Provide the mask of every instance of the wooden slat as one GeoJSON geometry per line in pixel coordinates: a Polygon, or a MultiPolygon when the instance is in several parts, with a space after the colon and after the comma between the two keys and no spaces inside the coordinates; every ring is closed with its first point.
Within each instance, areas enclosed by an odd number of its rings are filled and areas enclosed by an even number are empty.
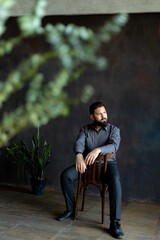
{"type": "Polygon", "coordinates": [[[98,173],[98,180],[97,178],[98,182],[100,180],[101,170],[101,162],[102,162],[101,158],[99,158],[99,162],[98,173]]]}
{"type": "Polygon", "coordinates": [[[96,180],[95,179],[96,166],[96,160],[93,165],[93,167],[92,171],[93,169],[92,174],[92,181],[96,180]]]}
{"type": "Polygon", "coordinates": [[[89,168],[88,173],[88,180],[90,183],[91,175],[91,171],[92,165],[88,165],[90,166],[87,168],[89,168]]]}

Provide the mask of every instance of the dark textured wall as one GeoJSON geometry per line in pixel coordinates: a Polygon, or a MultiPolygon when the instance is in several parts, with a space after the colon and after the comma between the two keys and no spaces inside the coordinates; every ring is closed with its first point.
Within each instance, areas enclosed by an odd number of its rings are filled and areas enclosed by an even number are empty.
{"type": "MultiPolygon", "coordinates": [[[[95,88],[95,94],[90,100],[88,104],[81,104],[70,109],[70,116],[66,118],[59,118],[51,121],[40,129],[42,140],[47,139],[52,146],[51,163],[46,172],[48,180],[48,186],[58,190],[60,189],[59,178],[61,170],[75,162],[72,146],[80,127],[84,124],[89,122],[88,106],[92,101],[101,100],[106,104],[110,122],[121,129],[121,144],[118,153],[117,159],[121,176],[123,191],[123,198],[128,199],[135,199],[139,200],[160,202],[160,179],[159,175],[160,165],[160,85],[160,14],[132,14],[127,24],[123,29],[123,31],[108,44],[103,46],[100,52],[108,56],[110,64],[108,69],[101,72],[90,66],[77,82],[73,83],[69,90],[77,94],[86,83],[91,83],[95,88]]],[[[108,16],[96,16],[47,17],[44,22],[50,21],[54,22],[62,22],[66,23],[73,22],[80,25],[85,25],[92,28],[96,28],[105,21],[108,16]]],[[[42,41],[38,39],[34,41],[26,41],[24,45],[20,50],[14,51],[12,58],[6,58],[5,61],[0,63],[0,78],[2,79],[7,73],[8,69],[12,69],[17,58],[26,52],[30,52],[36,47],[43,48],[42,41]]],[[[15,183],[15,168],[6,157],[6,153],[2,151],[0,165],[0,181],[4,183],[15,183]]],[[[10,143],[23,139],[29,143],[33,129],[24,130],[13,139],[10,143]]],[[[11,105],[16,105],[20,100],[22,96],[19,94],[13,98],[12,104],[5,105],[4,110],[10,109],[11,105]]],[[[16,33],[15,23],[15,19],[11,19],[9,23],[12,35],[16,33]]],[[[50,74],[55,67],[50,62],[45,70],[45,74],[50,74]]]]}

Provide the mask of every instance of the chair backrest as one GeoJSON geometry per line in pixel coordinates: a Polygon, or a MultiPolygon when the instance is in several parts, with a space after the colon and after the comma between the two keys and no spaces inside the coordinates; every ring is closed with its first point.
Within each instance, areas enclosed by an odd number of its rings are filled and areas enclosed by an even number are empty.
{"type": "Polygon", "coordinates": [[[99,163],[98,165],[98,169],[97,169],[98,171],[96,171],[96,159],[95,162],[93,164],[88,166],[88,171],[85,171],[84,176],[84,183],[89,184],[101,184],[103,181],[103,177],[106,173],[107,169],[107,163],[108,159],[111,159],[112,157],[112,153],[111,153],[104,155],[100,155],[98,158],[99,163]],[[104,162],[103,167],[102,169],[102,162],[104,162]],[[97,172],[97,174],[95,173],[97,172]]]}

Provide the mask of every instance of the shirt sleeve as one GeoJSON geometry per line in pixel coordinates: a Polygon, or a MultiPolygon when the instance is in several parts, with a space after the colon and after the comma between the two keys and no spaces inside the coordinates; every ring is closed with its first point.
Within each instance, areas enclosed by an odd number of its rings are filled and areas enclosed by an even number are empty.
{"type": "Polygon", "coordinates": [[[108,153],[114,153],[118,150],[120,143],[121,138],[120,137],[120,129],[116,127],[113,127],[110,134],[107,144],[103,146],[99,147],[101,151],[101,155],[106,155],[108,153]]]}
{"type": "Polygon", "coordinates": [[[73,146],[73,149],[75,154],[78,153],[82,153],[82,155],[85,150],[85,131],[84,127],[82,128],[81,128],[79,133],[73,146]]]}

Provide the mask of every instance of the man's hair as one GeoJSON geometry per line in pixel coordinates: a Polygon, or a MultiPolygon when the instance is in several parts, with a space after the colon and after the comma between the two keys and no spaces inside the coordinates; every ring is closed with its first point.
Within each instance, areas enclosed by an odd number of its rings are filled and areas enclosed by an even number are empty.
{"type": "Polygon", "coordinates": [[[96,108],[104,106],[105,105],[101,102],[95,102],[90,105],[89,110],[90,114],[94,114],[94,111],[96,108]]]}

